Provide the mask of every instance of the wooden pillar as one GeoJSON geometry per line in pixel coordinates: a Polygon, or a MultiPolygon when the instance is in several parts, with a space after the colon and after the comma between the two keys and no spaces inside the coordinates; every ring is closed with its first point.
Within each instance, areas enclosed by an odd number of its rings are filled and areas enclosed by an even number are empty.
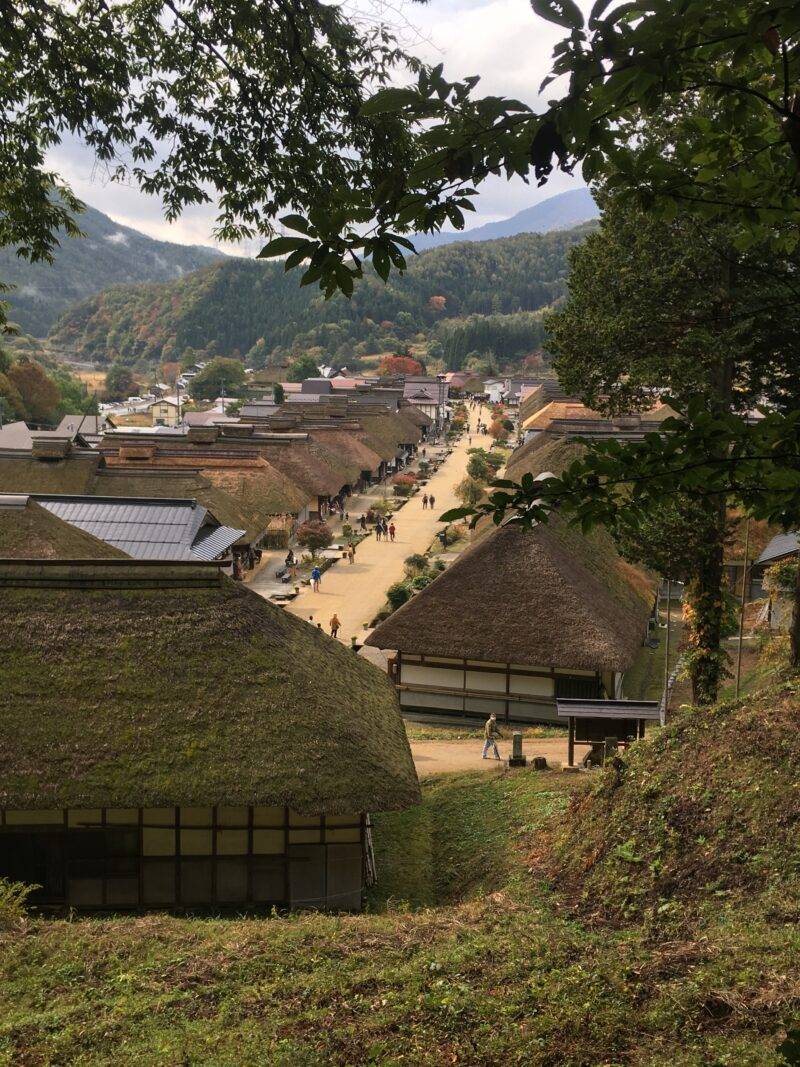
{"type": "Polygon", "coordinates": [[[575,725],[575,721],[574,717],[569,717],[568,749],[568,764],[571,768],[574,764],[575,725]]]}

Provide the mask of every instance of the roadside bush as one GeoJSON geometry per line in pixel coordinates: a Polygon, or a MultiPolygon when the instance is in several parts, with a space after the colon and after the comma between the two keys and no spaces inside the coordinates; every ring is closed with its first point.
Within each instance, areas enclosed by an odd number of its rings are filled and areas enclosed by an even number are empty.
{"type": "Polygon", "coordinates": [[[413,578],[411,582],[412,589],[416,591],[422,590],[433,581],[433,576],[429,574],[420,574],[413,578]]]}
{"type": "Polygon", "coordinates": [[[425,573],[427,571],[429,563],[427,557],[419,553],[415,553],[406,558],[404,562],[404,568],[407,575],[411,577],[425,573]]]}
{"type": "Polygon", "coordinates": [[[386,595],[392,610],[396,610],[409,600],[410,596],[410,591],[407,584],[398,581],[388,588],[386,595]]]}
{"type": "Polygon", "coordinates": [[[467,474],[476,481],[484,483],[488,481],[490,476],[490,468],[485,455],[475,453],[470,456],[467,466],[467,474]]]}
{"type": "Polygon", "coordinates": [[[35,887],[21,883],[13,882],[0,878],[0,932],[9,931],[23,924],[26,917],[26,899],[35,887]]]}
{"type": "Polygon", "coordinates": [[[416,481],[416,476],[414,472],[409,471],[404,471],[393,476],[392,482],[395,486],[400,485],[406,485],[413,486],[416,481]]]}
{"type": "Polygon", "coordinates": [[[402,483],[393,485],[395,497],[405,498],[410,495],[412,488],[410,484],[402,483]]]}
{"type": "Polygon", "coordinates": [[[328,547],[333,542],[333,534],[330,528],[323,522],[316,520],[308,520],[300,525],[296,532],[296,540],[302,547],[307,548],[311,551],[312,558],[316,559],[316,554],[319,549],[328,547]]]}

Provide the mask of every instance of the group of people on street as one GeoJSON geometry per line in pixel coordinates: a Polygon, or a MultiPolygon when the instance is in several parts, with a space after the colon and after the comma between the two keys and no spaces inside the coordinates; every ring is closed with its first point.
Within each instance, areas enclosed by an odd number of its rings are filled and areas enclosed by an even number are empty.
{"type": "Polygon", "coordinates": [[[375,525],[376,541],[382,541],[380,540],[395,542],[396,528],[394,522],[388,523],[384,517],[378,520],[375,525]]]}
{"type": "Polygon", "coordinates": [[[432,510],[435,505],[435,498],[433,494],[429,494],[425,493],[422,498],[422,502],[423,510],[426,510],[429,506],[432,510]]]}

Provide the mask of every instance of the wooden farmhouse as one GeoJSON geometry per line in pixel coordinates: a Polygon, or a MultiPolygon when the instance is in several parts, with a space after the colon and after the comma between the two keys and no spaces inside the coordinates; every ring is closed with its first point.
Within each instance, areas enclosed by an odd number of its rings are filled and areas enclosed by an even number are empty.
{"type": "MultiPolygon", "coordinates": [[[[419,800],[419,789],[394,690],[385,674],[336,641],[224,577],[215,564],[83,558],[71,560],[0,560],[0,664],[0,876],[37,885],[32,900],[42,906],[94,909],[313,907],[352,910],[360,908],[369,854],[368,812],[409,807],[419,800]]],[[[74,530],[70,535],[84,555],[95,549],[88,535],[74,530]]]]}
{"type": "Polygon", "coordinates": [[[558,698],[611,699],[621,696],[624,673],[632,666],[646,638],[655,600],[655,581],[620,558],[609,536],[601,530],[587,538],[558,519],[529,531],[513,524],[485,533],[439,577],[377,627],[365,643],[394,652],[389,667],[404,711],[474,718],[496,713],[501,722],[558,722],[558,698]]]}

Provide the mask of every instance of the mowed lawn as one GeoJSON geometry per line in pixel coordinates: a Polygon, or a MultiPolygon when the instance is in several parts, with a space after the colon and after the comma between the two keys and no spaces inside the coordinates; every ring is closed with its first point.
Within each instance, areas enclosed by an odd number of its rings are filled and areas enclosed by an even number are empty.
{"type": "Polygon", "coordinates": [[[760,916],[728,916],[722,899],[700,934],[676,934],[660,944],[646,928],[585,927],[565,901],[535,873],[545,823],[565,811],[571,790],[585,788],[585,777],[525,771],[492,775],[451,775],[426,783],[423,804],[413,811],[374,818],[380,883],[370,894],[369,913],[357,916],[312,914],[255,918],[179,918],[160,915],[90,920],[29,920],[0,934],[0,1064],[85,1064],[344,1065],[637,1065],[776,1064],[776,1042],[748,993],[765,988],[765,973],[785,973],[798,958],[798,931],[765,926],[760,916]]]}

